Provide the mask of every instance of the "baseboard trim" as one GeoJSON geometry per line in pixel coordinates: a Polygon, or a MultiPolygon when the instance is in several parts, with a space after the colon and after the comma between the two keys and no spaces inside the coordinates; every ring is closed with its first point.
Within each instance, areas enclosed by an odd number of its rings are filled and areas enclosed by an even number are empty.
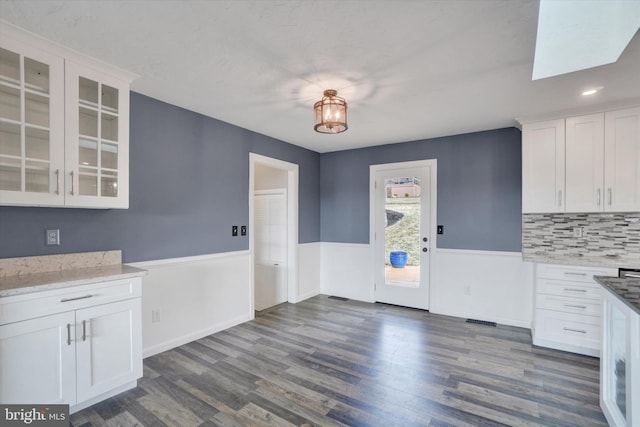
{"type": "Polygon", "coordinates": [[[321,294],[319,290],[315,290],[306,294],[298,296],[296,303],[298,303],[321,294]]]}
{"type": "Polygon", "coordinates": [[[224,322],[220,323],[198,331],[158,344],[148,348],[143,349],[143,359],[177,347],[213,334],[240,324],[253,319],[254,318],[253,314],[246,314],[224,322]]]}

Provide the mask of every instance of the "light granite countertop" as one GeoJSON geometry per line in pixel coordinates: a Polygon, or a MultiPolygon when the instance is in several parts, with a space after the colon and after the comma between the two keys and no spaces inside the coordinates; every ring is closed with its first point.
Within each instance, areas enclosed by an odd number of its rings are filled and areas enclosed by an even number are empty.
{"type": "Polygon", "coordinates": [[[594,279],[604,287],[608,291],[627,305],[638,314],[640,315],[640,279],[634,278],[606,277],[608,276],[594,276],[594,279]]]}
{"type": "Polygon", "coordinates": [[[556,255],[547,253],[523,253],[523,260],[531,262],[583,266],[626,268],[640,269],[640,259],[627,258],[621,257],[597,256],[560,255],[556,255]]]}
{"type": "Polygon", "coordinates": [[[146,270],[122,264],[114,264],[112,265],[104,265],[92,267],[72,269],[0,277],[0,298],[5,297],[42,291],[88,284],[103,281],[115,280],[143,276],[147,274],[146,270]]]}

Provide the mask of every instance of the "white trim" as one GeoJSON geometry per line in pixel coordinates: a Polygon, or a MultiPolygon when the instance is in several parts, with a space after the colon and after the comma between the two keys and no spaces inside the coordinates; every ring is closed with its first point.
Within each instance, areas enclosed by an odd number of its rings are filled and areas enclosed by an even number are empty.
{"type": "Polygon", "coordinates": [[[194,262],[229,257],[248,255],[250,250],[243,250],[241,251],[237,251],[217,253],[193,256],[152,260],[146,261],[129,263],[127,262],[126,264],[134,267],[141,268],[166,265],[170,264],[194,262]]]}
{"type": "Polygon", "coordinates": [[[186,335],[157,344],[143,350],[143,359],[154,355],[177,347],[213,334],[240,324],[253,319],[253,311],[252,313],[237,317],[228,321],[223,322],[207,328],[196,331],[186,335]]]}
{"type": "Polygon", "coordinates": [[[321,294],[321,292],[319,291],[315,291],[302,295],[298,296],[298,301],[296,302],[300,302],[305,300],[316,296],[321,294]]]}
{"type": "Polygon", "coordinates": [[[255,165],[259,164],[287,171],[287,177],[287,286],[288,302],[293,303],[298,302],[299,285],[298,238],[298,202],[299,166],[296,164],[250,152],[249,157],[249,235],[250,270],[251,296],[250,306],[252,314],[254,310],[255,287],[254,270],[255,266],[254,253],[254,195],[260,190],[255,190],[255,165]]]}
{"type": "Polygon", "coordinates": [[[341,242],[321,241],[323,242],[318,242],[324,245],[327,244],[339,246],[344,247],[348,247],[359,248],[365,246],[369,246],[372,244],[368,243],[347,243],[341,242]]]}
{"type": "Polygon", "coordinates": [[[11,37],[19,40],[24,43],[29,44],[35,47],[66,59],[78,62],[102,72],[114,75],[128,83],[130,83],[140,76],[132,72],[87,55],[55,42],[3,20],[0,19],[0,38],[11,37]]]}
{"type": "Polygon", "coordinates": [[[479,250],[465,249],[455,249],[441,248],[437,248],[434,252],[440,253],[463,254],[476,255],[497,256],[518,257],[522,258],[522,252],[496,251],[479,250]]]}
{"type": "MultiPolygon", "coordinates": [[[[376,172],[399,169],[429,167],[430,169],[430,199],[429,203],[430,209],[430,228],[431,232],[430,241],[428,242],[430,266],[429,271],[429,308],[434,297],[433,289],[432,285],[436,277],[436,267],[437,263],[433,262],[434,256],[437,246],[437,159],[428,159],[423,160],[370,165],[369,178],[370,183],[369,188],[369,218],[370,232],[369,236],[370,248],[371,268],[375,271],[376,264],[375,249],[375,234],[376,230],[375,217],[376,204],[375,189],[376,172]]],[[[372,285],[375,288],[375,275],[372,285]]]]}

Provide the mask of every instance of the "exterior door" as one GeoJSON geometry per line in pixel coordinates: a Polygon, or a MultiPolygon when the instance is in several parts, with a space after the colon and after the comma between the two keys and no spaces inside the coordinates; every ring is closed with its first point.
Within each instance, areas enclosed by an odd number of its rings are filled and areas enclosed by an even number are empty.
{"type": "Polygon", "coordinates": [[[431,166],[426,165],[415,167],[402,167],[372,171],[375,175],[374,188],[375,230],[374,235],[375,301],[422,309],[429,309],[429,278],[431,246],[431,166]]]}
{"type": "Polygon", "coordinates": [[[287,301],[286,265],[287,255],[287,210],[286,189],[268,190],[256,191],[254,200],[255,254],[255,310],[259,311],[287,301]]]}

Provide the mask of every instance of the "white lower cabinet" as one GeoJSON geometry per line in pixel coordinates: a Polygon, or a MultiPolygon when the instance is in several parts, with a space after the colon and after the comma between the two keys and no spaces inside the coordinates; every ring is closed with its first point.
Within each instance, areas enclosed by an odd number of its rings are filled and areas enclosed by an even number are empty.
{"type": "Polygon", "coordinates": [[[605,293],[603,312],[603,353],[601,358],[600,393],[600,405],[609,424],[614,427],[628,427],[640,425],[640,315],[624,304],[615,296],[605,293]]]}
{"type": "Polygon", "coordinates": [[[592,277],[596,275],[609,276],[617,276],[617,269],[610,268],[588,267],[548,264],[536,264],[534,321],[532,329],[533,344],[540,346],[592,356],[599,356],[601,344],[601,313],[603,289],[592,277]]]}
{"type": "Polygon", "coordinates": [[[55,291],[48,291],[10,297],[0,299],[0,319],[17,321],[0,325],[0,401],[4,403],[70,404],[71,413],[133,386],[142,375],[141,302],[141,278],[134,278],[109,282],[103,282],[55,291]],[[15,307],[26,308],[22,314],[49,312],[52,300],[58,303],[57,309],[63,312],[25,320],[17,318],[15,307]],[[123,293],[123,288],[128,288],[131,292],[123,293]],[[46,303],[50,307],[40,307],[46,303]]]}

